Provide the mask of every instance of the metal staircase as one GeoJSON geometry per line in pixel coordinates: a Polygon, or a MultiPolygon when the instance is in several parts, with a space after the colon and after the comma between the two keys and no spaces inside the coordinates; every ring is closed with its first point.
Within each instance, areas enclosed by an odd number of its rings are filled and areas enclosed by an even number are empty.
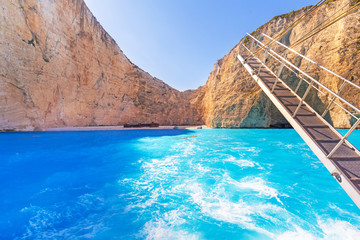
{"type": "Polygon", "coordinates": [[[284,44],[273,39],[265,34],[261,34],[258,39],[247,33],[240,45],[238,58],[248,72],[274,104],[303,139],[360,209],[360,151],[349,142],[348,137],[360,125],[360,109],[355,104],[341,96],[341,90],[347,89],[355,93],[360,93],[360,86],[359,86],[335,73],[288,47],[284,44]],[[348,119],[352,125],[345,135],[340,134],[331,124],[330,112],[335,112],[348,119]],[[336,89],[321,82],[321,77],[330,78],[340,88],[336,89]]]}

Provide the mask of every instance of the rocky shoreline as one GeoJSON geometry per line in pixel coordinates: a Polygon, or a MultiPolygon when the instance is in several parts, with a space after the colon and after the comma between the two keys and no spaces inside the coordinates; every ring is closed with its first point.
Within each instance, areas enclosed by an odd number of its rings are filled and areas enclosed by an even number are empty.
{"type": "Polygon", "coordinates": [[[44,130],[45,132],[60,131],[95,131],[114,130],[155,130],[174,129],[191,129],[208,128],[204,125],[199,125],[197,126],[167,126],[151,127],[131,128],[126,128],[122,126],[99,126],[79,127],[67,127],[53,128],[49,128],[44,130]]]}

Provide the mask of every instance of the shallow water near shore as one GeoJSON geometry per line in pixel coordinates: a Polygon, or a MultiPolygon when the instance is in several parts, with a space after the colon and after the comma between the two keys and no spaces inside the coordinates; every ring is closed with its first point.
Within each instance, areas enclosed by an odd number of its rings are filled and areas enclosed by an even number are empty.
{"type": "MultiPolygon", "coordinates": [[[[360,211],[294,130],[288,129],[212,129],[193,130],[180,129],[176,130],[149,130],[68,132],[0,133],[0,239],[288,239],[357,239],[360,235],[360,211]]],[[[350,137],[356,146],[360,146],[360,131],[358,130],[350,137]]]]}

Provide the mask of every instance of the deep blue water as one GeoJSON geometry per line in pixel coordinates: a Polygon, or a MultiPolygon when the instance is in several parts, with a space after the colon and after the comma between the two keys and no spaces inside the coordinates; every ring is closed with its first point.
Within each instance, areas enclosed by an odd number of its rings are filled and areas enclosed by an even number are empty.
{"type": "MultiPolygon", "coordinates": [[[[205,129],[201,130],[146,130],[36,133],[0,133],[0,239],[234,239],[360,239],[360,211],[293,129],[205,129]]],[[[360,146],[360,132],[356,131],[350,139],[360,146]]]]}

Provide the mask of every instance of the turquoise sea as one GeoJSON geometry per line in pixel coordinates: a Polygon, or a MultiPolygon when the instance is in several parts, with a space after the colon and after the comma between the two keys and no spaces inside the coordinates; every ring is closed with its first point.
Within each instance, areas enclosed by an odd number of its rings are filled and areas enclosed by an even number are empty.
{"type": "MultiPolygon", "coordinates": [[[[147,130],[64,132],[0,133],[0,239],[247,239],[360,239],[360,211],[293,129],[243,129],[159,130],[147,130]]],[[[360,131],[356,130],[351,139],[360,146],[360,131]]]]}

